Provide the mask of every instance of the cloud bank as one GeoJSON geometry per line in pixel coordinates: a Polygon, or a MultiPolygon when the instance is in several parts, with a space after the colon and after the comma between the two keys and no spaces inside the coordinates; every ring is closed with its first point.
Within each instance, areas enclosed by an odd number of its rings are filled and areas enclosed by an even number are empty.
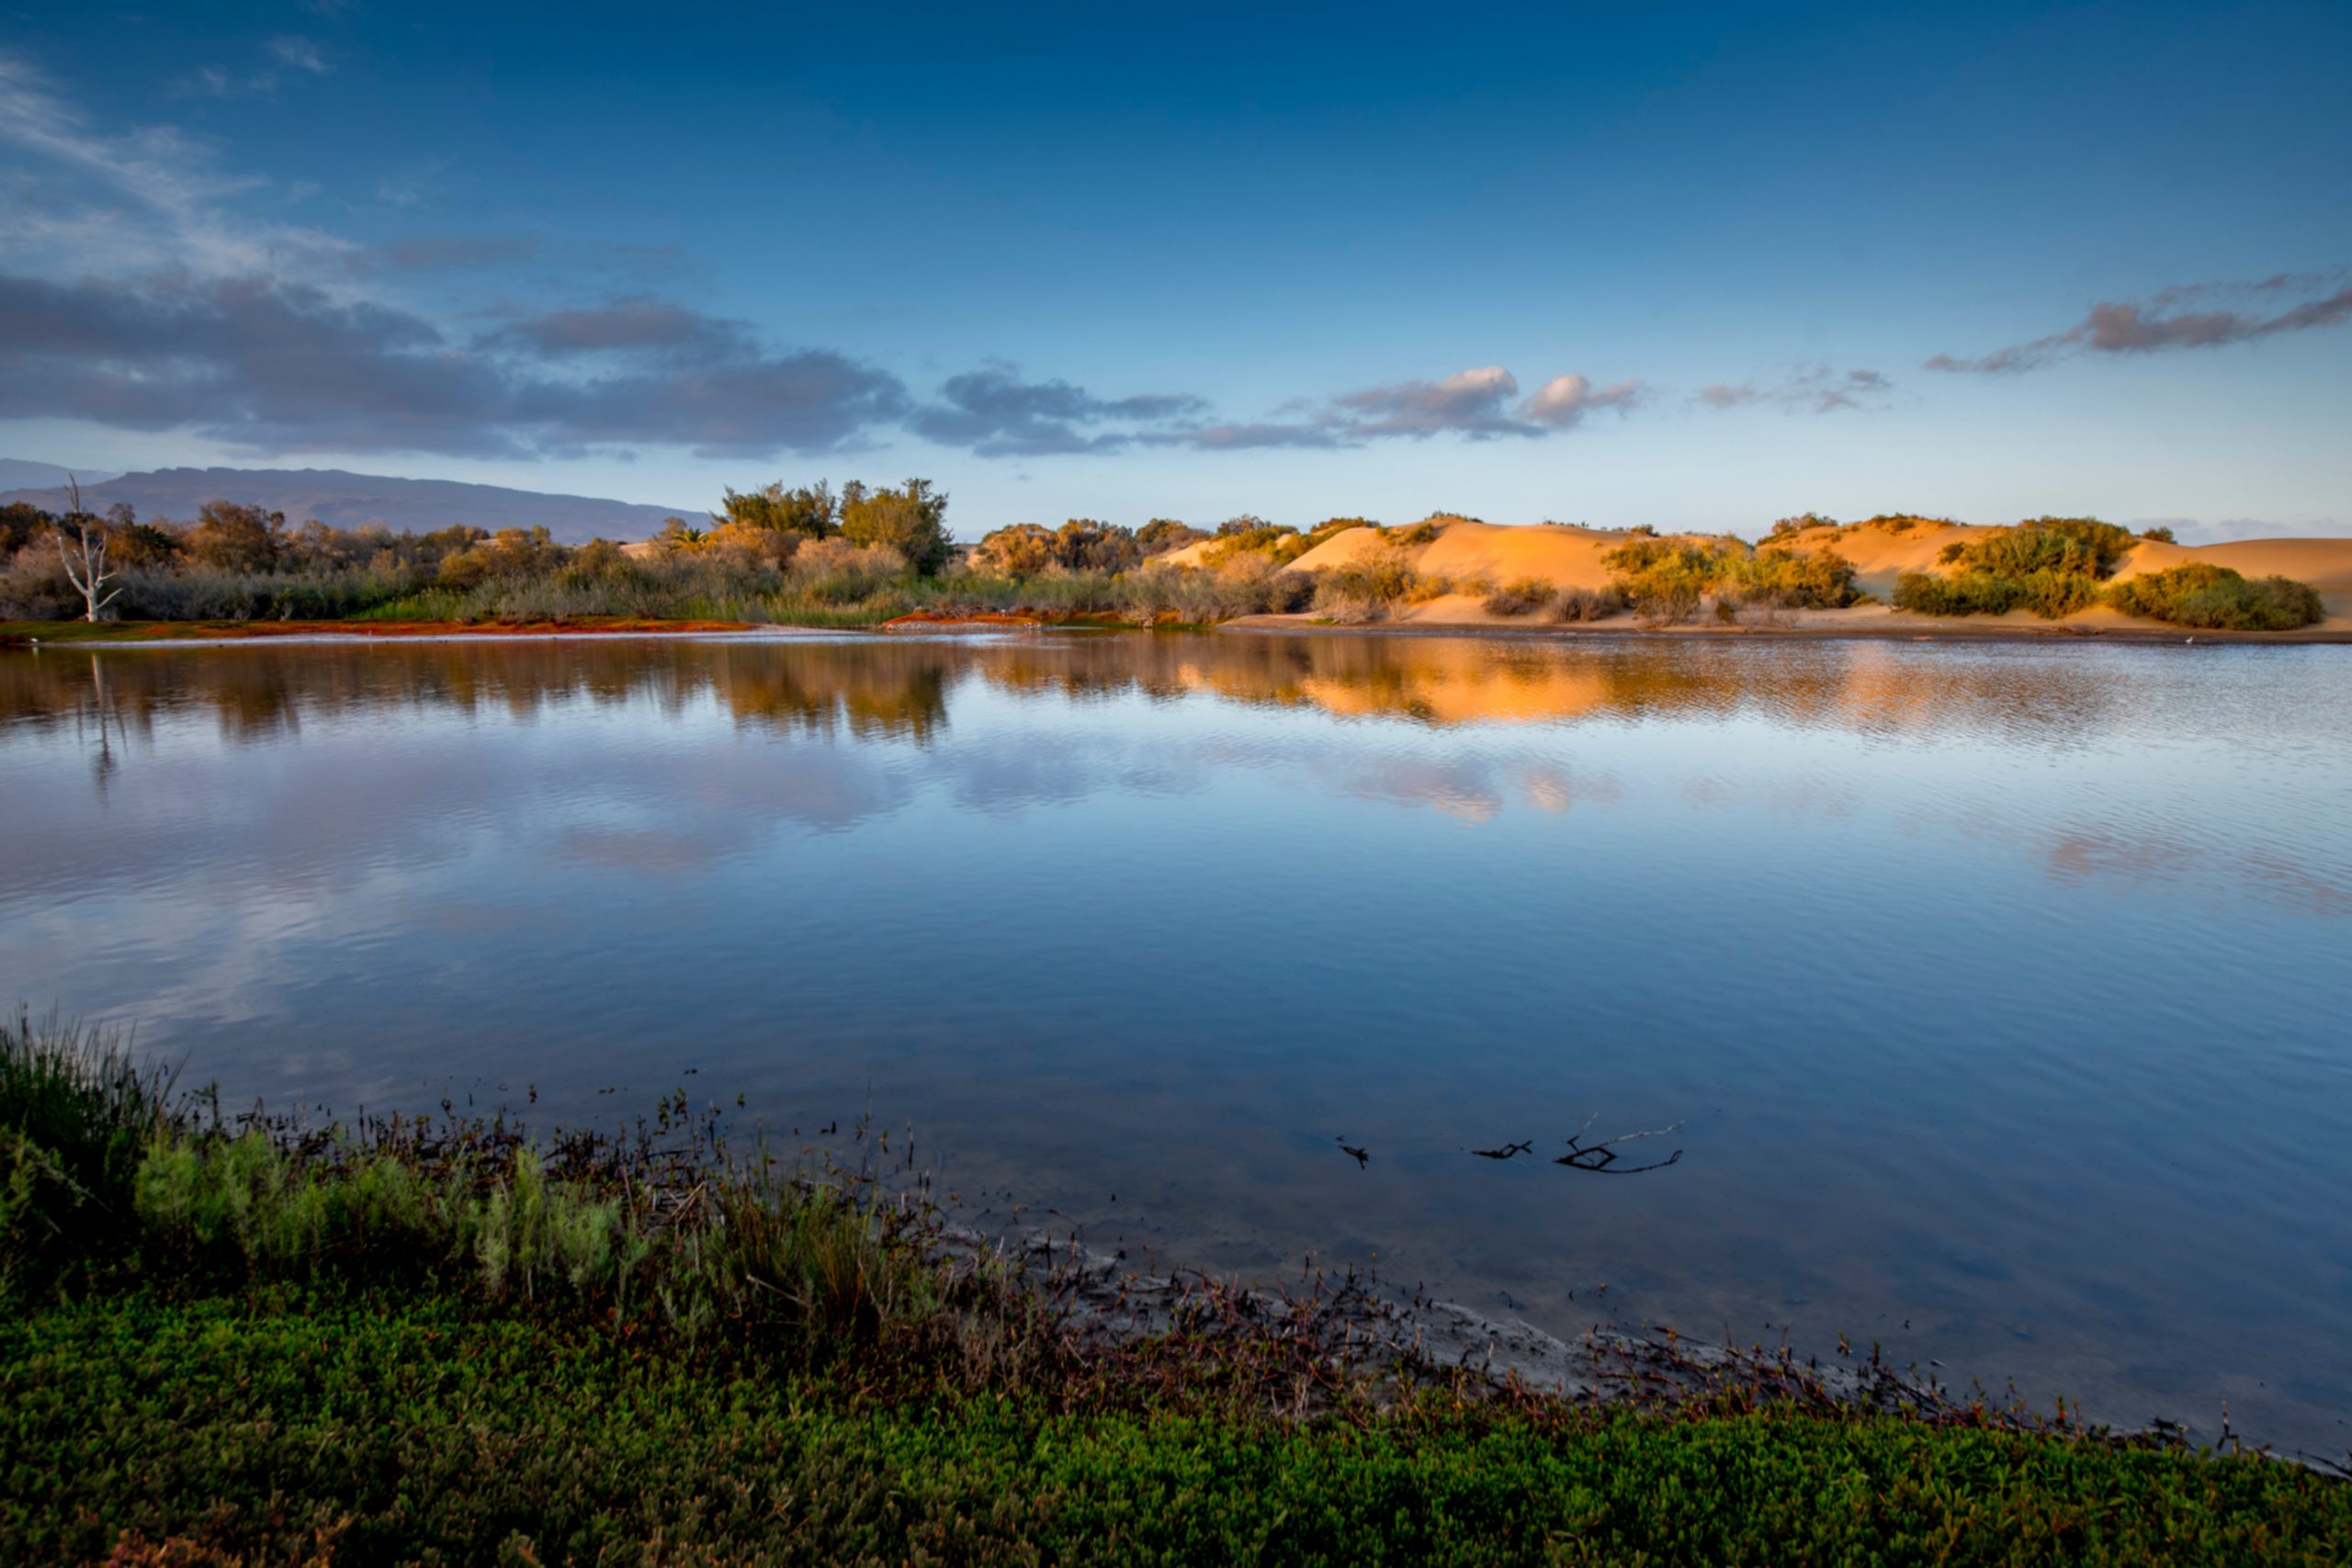
{"type": "Polygon", "coordinates": [[[1924,367],[1942,372],[2001,375],[2034,370],[2078,355],[2135,355],[2176,349],[2209,348],[2341,324],[2352,318],[2352,286],[2321,293],[2334,278],[2282,274],[2255,284],[2199,284],[2170,288],[2142,302],[2095,302],[2083,321],[2064,331],[1968,359],[1939,353],[1924,367]],[[2205,299],[2239,297],[2251,308],[2183,309],[2205,299]],[[2286,309],[2277,309],[2276,300],[2297,294],[2312,296],[2286,309]]]}
{"type": "MultiPolygon", "coordinates": [[[[1229,415],[1181,388],[1108,393],[993,360],[919,389],[888,367],[835,346],[769,343],[752,322],[700,310],[662,292],[676,285],[674,254],[495,235],[422,233],[364,244],[276,216],[302,207],[304,189],[221,169],[211,145],[167,126],[120,131],[98,126],[26,61],[0,54],[0,418],[74,418],[133,432],[188,431],[243,455],[408,453],[462,457],[559,457],[673,446],[708,459],[860,450],[902,435],[992,458],[1102,454],[1158,446],[1205,452],[1350,448],[1387,442],[1551,439],[1649,400],[1645,383],[1555,374],[1529,394],[1501,364],[1307,396],[1260,415],[1229,415]],[[409,288],[470,287],[469,275],[493,273],[505,291],[468,314],[444,292],[424,306],[409,288]]],[[[311,39],[288,32],[265,39],[256,73],[209,72],[202,90],[242,91],[328,73],[335,63],[311,39]]],[[[388,183],[379,202],[412,199],[388,183]]]]}

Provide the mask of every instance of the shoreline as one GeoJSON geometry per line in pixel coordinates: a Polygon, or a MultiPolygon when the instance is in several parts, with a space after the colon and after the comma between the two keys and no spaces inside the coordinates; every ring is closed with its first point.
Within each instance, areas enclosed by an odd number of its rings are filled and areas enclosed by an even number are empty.
{"type": "MultiPolygon", "coordinates": [[[[644,640],[779,641],[865,637],[989,637],[1113,633],[1337,637],[1485,638],[1532,643],[1568,643],[1589,639],[1823,641],[2120,646],[2221,645],[2307,647],[2352,645],[2352,628],[2308,628],[2286,632],[2166,629],[2137,626],[2052,625],[2041,627],[2012,624],[1646,626],[1606,623],[1553,626],[1473,622],[1342,624],[1286,616],[1247,616],[1203,627],[1171,628],[990,615],[966,619],[929,618],[828,626],[702,621],[581,625],[522,624],[291,622],[231,626],[201,623],[101,623],[101,628],[56,636],[0,629],[0,649],[36,651],[108,648],[235,647],[259,644],[301,646],[424,642],[510,642],[633,638],[644,640]]],[[[86,623],[53,623],[62,631],[86,623]]]]}

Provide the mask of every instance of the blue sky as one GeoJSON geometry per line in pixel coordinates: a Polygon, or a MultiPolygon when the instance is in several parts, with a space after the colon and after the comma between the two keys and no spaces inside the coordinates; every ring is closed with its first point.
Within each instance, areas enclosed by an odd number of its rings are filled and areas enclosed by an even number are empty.
{"type": "Polygon", "coordinates": [[[139,12],[51,5],[0,13],[0,454],[109,468],[186,463],[339,467],[707,506],[725,482],[926,474],[945,485],[962,534],[1021,519],[1426,514],[1757,530],[1787,512],[1914,509],[1990,522],[2048,510],[2272,532],[2352,531],[2352,11],[2341,6],[1849,7],[1125,7],[626,9],[289,2],[139,12]]]}

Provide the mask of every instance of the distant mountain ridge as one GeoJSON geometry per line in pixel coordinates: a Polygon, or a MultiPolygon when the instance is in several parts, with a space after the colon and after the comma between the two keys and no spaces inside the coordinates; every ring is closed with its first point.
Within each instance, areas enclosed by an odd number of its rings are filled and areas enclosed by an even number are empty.
{"type": "MultiPolygon", "coordinates": [[[[205,502],[223,500],[284,513],[290,525],[314,519],[342,528],[377,522],[394,530],[427,531],[463,524],[490,530],[546,526],[556,539],[574,544],[597,536],[628,541],[650,537],[672,516],[697,519],[704,509],[659,506],[441,479],[415,479],[328,469],[178,468],[129,474],[82,486],[83,504],[96,513],[128,502],[141,519],[191,520],[205,502]]],[[[66,504],[62,482],[0,492],[0,502],[25,502],[55,512],[66,504]]],[[[53,465],[3,460],[10,472],[22,468],[58,471],[53,465]]]]}
{"type": "Polygon", "coordinates": [[[11,492],[20,489],[62,488],[72,479],[77,479],[86,487],[122,477],[120,471],[77,468],[51,463],[11,458],[0,458],[0,492],[11,492]]]}

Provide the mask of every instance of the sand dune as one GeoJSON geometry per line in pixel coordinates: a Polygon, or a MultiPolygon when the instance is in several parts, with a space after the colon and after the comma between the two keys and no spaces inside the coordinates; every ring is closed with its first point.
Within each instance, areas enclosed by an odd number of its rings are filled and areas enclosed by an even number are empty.
{"type": "Polygon", "coordinates": [[[2320,593],[2330,618],[2327,626],[2352,616],[2352,538],[2305,537],[2248,540],[2186,547],[2150,541],[2138,546],[2117,570],[2116,577],[2125,578],[2164,570],[2191,561],[2204,561],[2235,570],[2246,577],[2283,576],[2308,583],[2320,593]]]}
{"type": "MultiPolygon", "coordinates": [[[[1339,533],[1299,558],[1292,569],[1312,572],[1345,565],[1372,551],[1395,548],[1419,572],[1462,581],[1482,580],[1498,584],[1522,578],[1544,579],[1558,588],[1600,589],[1611,578],[1600,558],[1633,536],[1625,532],[1554,524],[1510,527],[1464,520],[1441,524],[1435,538],[1418,546],[1393,545],[1372,528],[1356,528],[1339,533]]],[[[2329,616],[2312,632],[2352,634],[2352,538],[2284,538],[2194,546],[2143,541],[2128,555],[2115,575],[2120,579],[2194,561],[2209,561],[2253,577],[2281,575],[2312,584],[2321,594],[2329,616]]],[[[1945,570],[1940,558],[1947,549],[1997,531],[1996,527],[1920,519],[1812,528],[1771,541],[1802,551],[1833,549],[1855,564],[1859,586],[1881,601],[1890,598],[1900,573],[1945,570]]],[[[1841,611],[1801,612],[1781,619],[1793,629],[2026,631],[2041,628],[2165,630],[2162,623],[2134,618],[2099,605],[2052,624],[2026,612],[1960,620],[1900,614],[1881,603],[1841,611]]],[[[1532,625],[1489,615],[1475,594],[1451,594],[1397,610],[1396,621],[1430,626],[1532,625]]],[[[1160,558],[1166,565],[1197,565],[1205,545],[1195,545],[1160,558]]],[[[1261,625],[1304,617],[1250,617],[1261,625]]]]}
{"type": "MultiPolygon", "coordinates": [[[[1626,541],[1626,533],[1552,524],[1511,527],[1464,521],[1442,525],[1436,538],[1427,545],[1403,547],[1418,571],[1457,579],[1483,579],[1498,583],[1521,578],[1542,577],[1560,587],[1598,588],[1606,584],[1610,576],[1600,557],[1626,541]]],[[[1303,556],[1295,565],[1296,570],[1314,570],[1344,564],[1366,553],[1390,547],[1374,530],[1359,528],[1340,533],[1303,556]]]]}

